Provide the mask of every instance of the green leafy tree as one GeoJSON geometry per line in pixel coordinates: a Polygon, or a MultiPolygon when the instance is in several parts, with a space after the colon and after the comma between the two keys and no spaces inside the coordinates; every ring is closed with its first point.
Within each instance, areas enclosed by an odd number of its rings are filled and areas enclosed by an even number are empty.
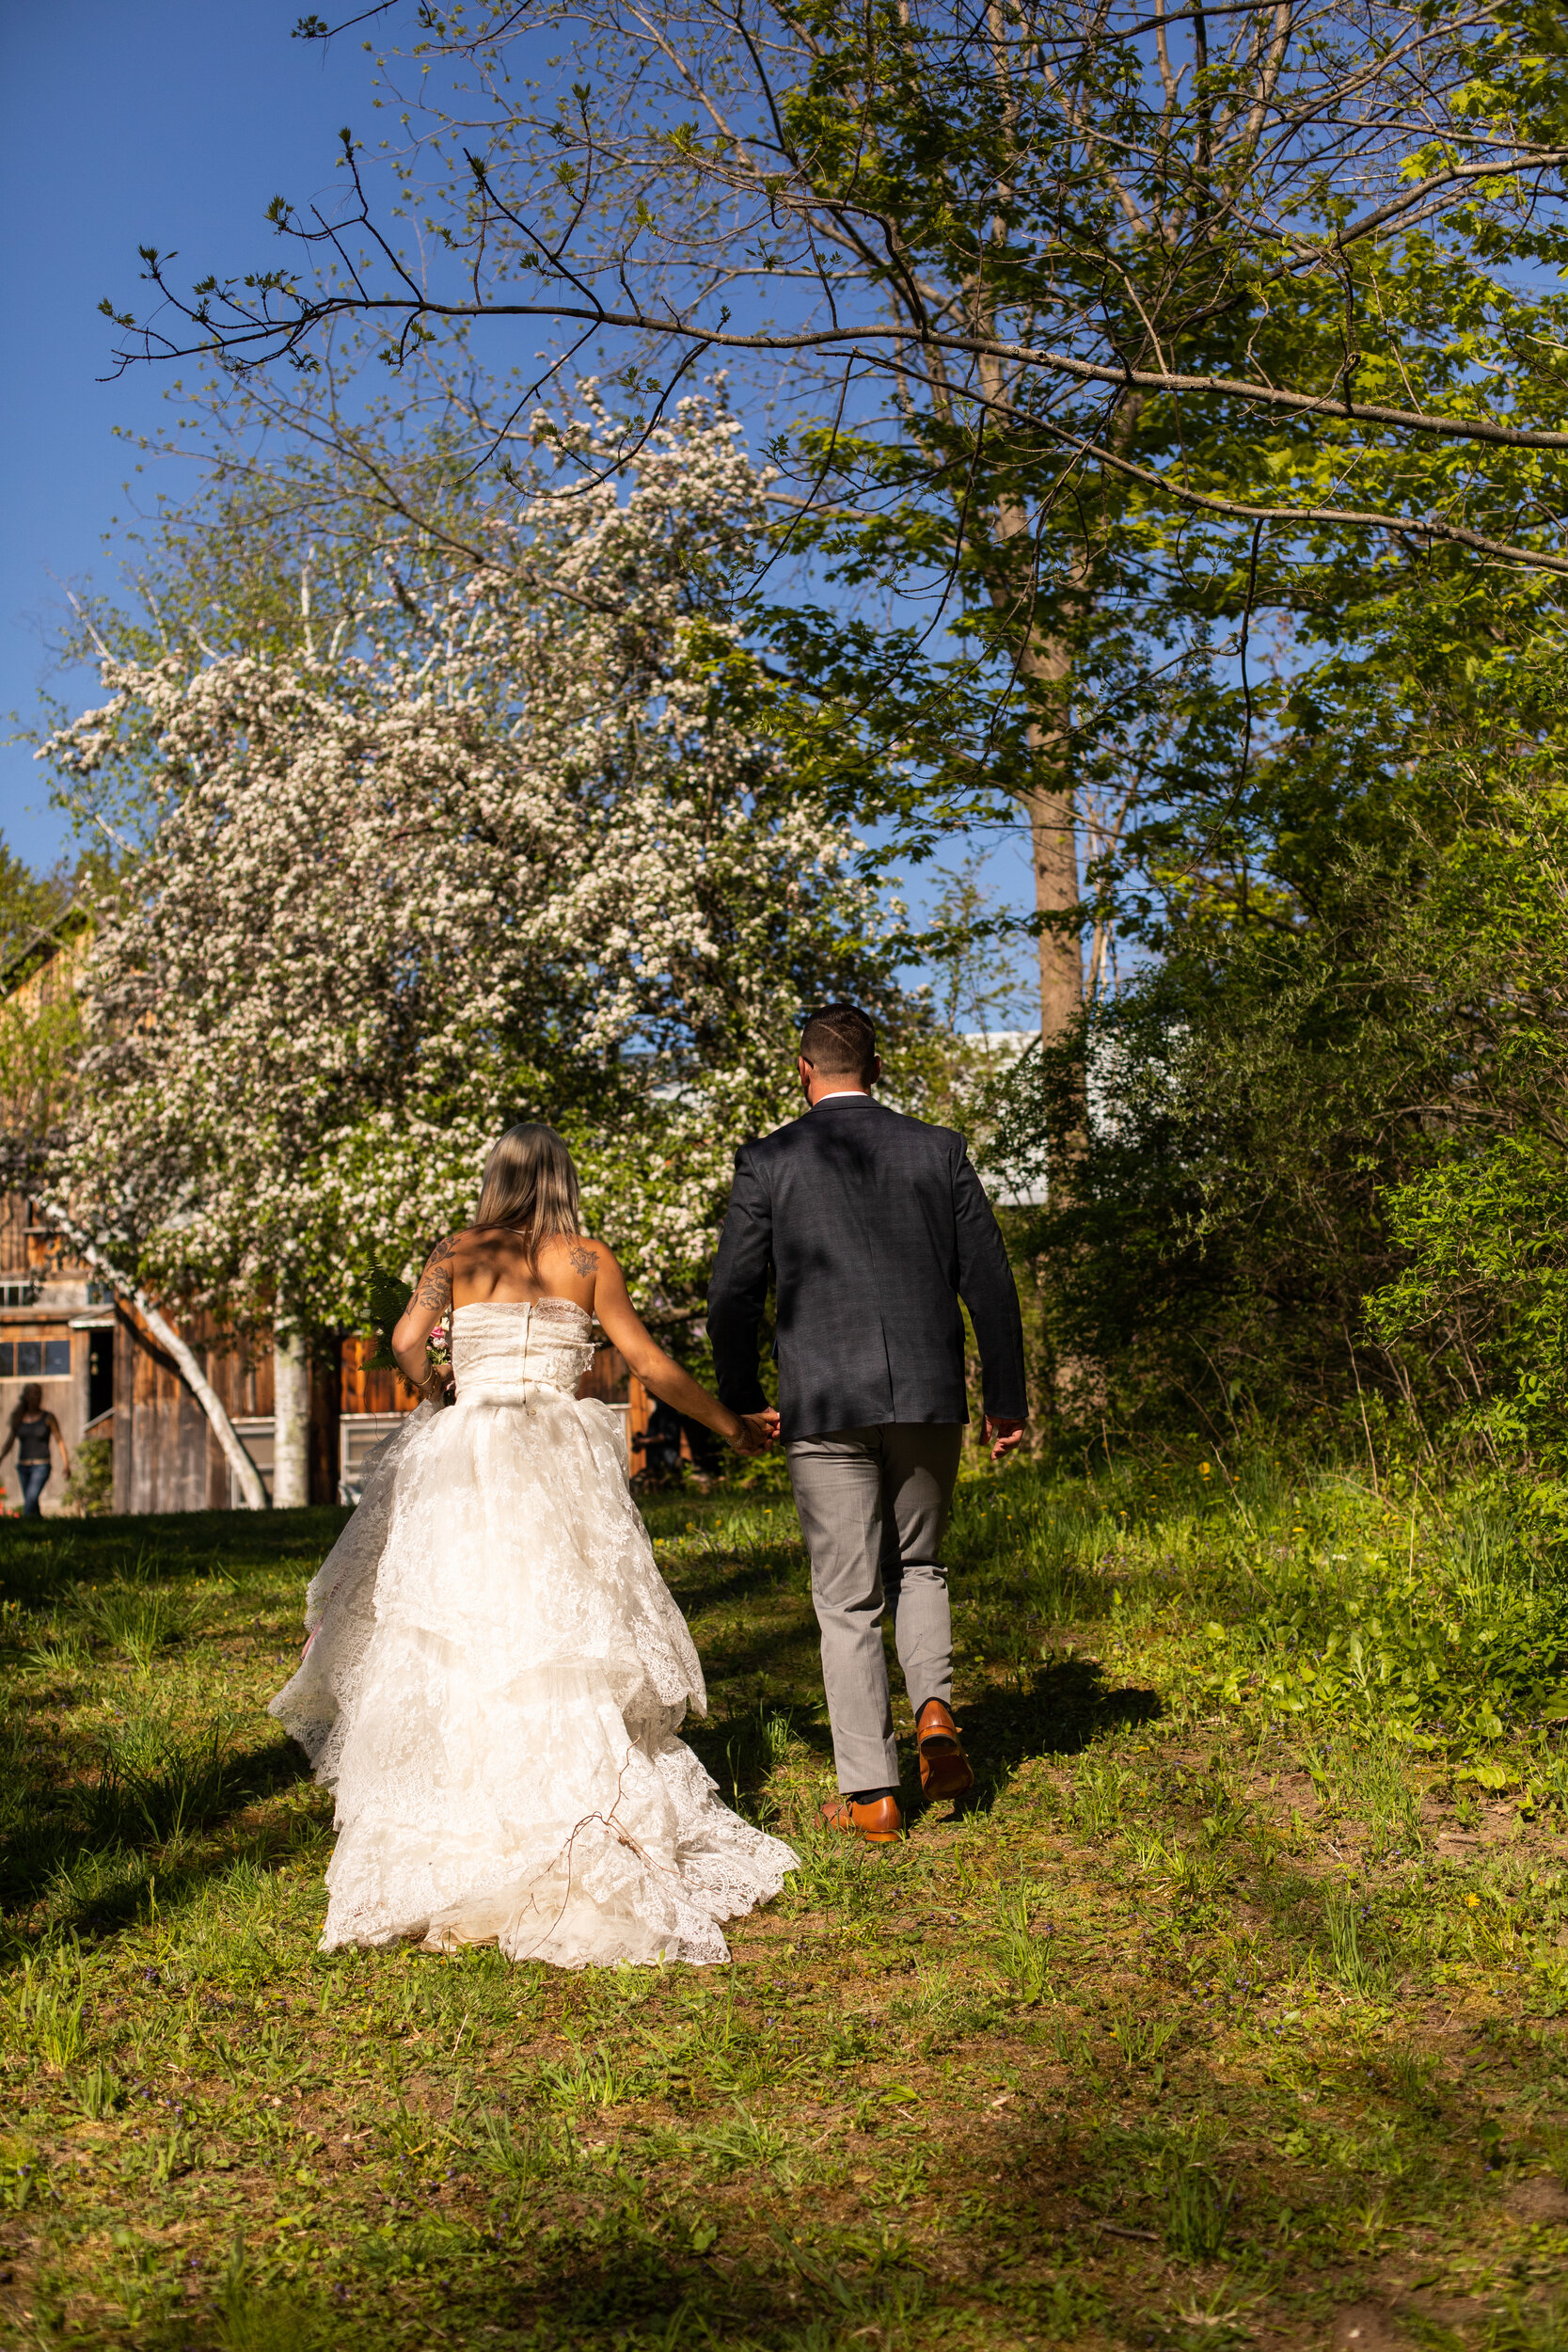
{"type": "MultiPolygon", "coordinates": [[[[517,1117],[548,1117],[579,1152],[590,1219],[620,1250],[648,1311],[690,1334],[735,1146],[786,1106],[790,1025],[806,1003],[848,993],[894,1002],[896,939],[865,847],[788,773],[768,719],[775,691],[706,600],[759,527],[757,479],[724,412],[693,396],[623,478],[606,478],[608,420],[594,405],[562,425],[541,421],[531,501],[490,526],[494,561],[456,579],[447,550],[359,591],[325,642],[309,613],[291,645],[277,609],[262,609],[256,650],[182,645],[104,660],[107,703],[64,728],[49,747],[74,797],[104,816],[137,815],[147,842],[94,900],[96,931],[84,982],[85,1051],[52,1175],[52,1196],[104,1254],[163,1296],[207,1304],[233,1322],[272,1321],[282,1396],[302,1397],[309,1335],[372,1319],[379,1272],[414,1273],[436,1236],[468,1218],[487,1147],[517,1117]]],[[[278,1495],[303,1493],[306,1413],[293,1411],[289,1456],[279,1404],[278,1495]]]]}
{"type": "Polygon", "coordinates": [[[1243,912],[1216,891],[1172,900],[1164,927],[1164,953],[1055,1050],[1038,1054],[1000,1090],[994,1158],[1018,1185],[1056,1170],[1048,1199],[1022,1219],[1023,1245],[1041,1269],[1054,1362],[1073,1369],[1078,1405],[1162,1414],[1179,1398],[1218,1419],[1243,1397],[1268,1410],[1364,1411],[1380,1398],[1554,1469],[1563,1460],[1568,1252],[1562,1247],[1568,1021],[1568,754],[1562,717],[1568,658],[1551,636],[1471,662],[1447,695],[1416,696],[1430,648],[1420,629],[1385,651],[1380,708],[1403,722],[1396,742],[1413,760],[1397,803],[1368,796],[1364,823],[1330,855],[1315,845],[1293,874],[1286,829],[1271,902],[1243,912]],[[1077,1157],[1065,1163],[1062,1141],[1080,1114],[1078,1070],[1088,1064],[1092,1118],[1077,1157]]]}
{"type": "Polygon", "coordinates": [[[543,327],[562,358],[591,341],[623,369],[634,440],[695,365],[734,353],[800,421],[777,441],[779,537],[838,578],[840,596],[781,626],[800,672],[934,776],[1008,798],[1032,836],[1043,1032],[1063,1034],[1085,993],[1081,933],[1092,908],[1103,928],[1163,866],[1224,867],[1244,901],[1257,879],[1244,809],[1271,707],[1290,690],[1292,633],[1347,644],[1392,568],[1418,595],[1435,554],[1457,579],[1479,562],[1568,572],[1553,533],[1563,506],[1564,37],[1551,10],[1517,6],[1474,17],[1346,0],[1210,10],[886,1],[850,12],[818,0],[659,0],[654,5],[480,6],[418,14],[413,56],[382,61],[412,135],[395,169],[434,232],[415,267],[362,145],[344,133],[341,207],[330,217],[275,205],[284,264],[182,294],[150,253],[158,312],[119,317],[126,357],[217,349],[232,366],[330,366],[332,330],[351,319],[384,334],[393,362],[446,366],[468,449],[503,456],[530,378],[489,399],[439,352],[455,323],[531,355],[543,327]],[[926,608],[911,626],[845,628],[842,594],[893,586],[926,608]],[[514,76],[532,61],[559,24],[572,58],[543,89],[514,76]],[[1288,640],[1271,687],[1263,618],[1273,613],[1288,640]]]}
{"type": "Polygon", "coordinates": [[[0,970],[10,967],[18,953],[63,914],[71,898],[72,881],[69,868],[58,866],[47,874],[37,873],[0,837],[0,970]]]}

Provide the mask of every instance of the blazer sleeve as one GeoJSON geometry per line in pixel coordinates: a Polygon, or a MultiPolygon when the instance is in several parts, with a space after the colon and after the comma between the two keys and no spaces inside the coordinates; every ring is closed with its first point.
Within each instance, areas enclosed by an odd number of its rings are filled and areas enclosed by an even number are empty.
{"type": "Polygon", "coordinates": [[[752,1162],[748,1146],[736,1152],[734,1181],[709,1290],[707,1322],[720,1400],[734,1411],[745,1414],[765,1409],[768,1401],[759,1375],[759,1337],[772,1262],[771,1205],[767,1187],[752,1162]]]}
{"type": "Polygon", "coordinates": [[[987,1415],[1010,1420],[1026,1420],[1028,1411],[1021,1307],[1000,1228],[960,1138],[954,1172],[954,1207],[958,1240],[959,1293],[973,1323],[981,1357],[983,1403],[987,1415]]]}

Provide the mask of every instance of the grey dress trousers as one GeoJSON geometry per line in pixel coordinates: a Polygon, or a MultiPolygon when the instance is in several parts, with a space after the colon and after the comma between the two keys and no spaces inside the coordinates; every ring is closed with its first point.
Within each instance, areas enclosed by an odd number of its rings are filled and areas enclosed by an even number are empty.
{"type": "Polygon", "coordinates": [[[951,1614],[941,1554],[967,1418],[961,1298],[979,1342],[985,1410],[1019,1421],[1027,1414],[1021,1311],[1001,1233],[959,1135],[890,1111],[862,1092],[827,1095],[800,1120],[740,1151],[710,1292],[708,1324],[721,1400],[742,1413],[765,1406],[757,1350],[769,1284],[773,1289],[782,1433],[812,1575],[839,1788],[851,1793],[898,1786],[881,1625],[888,1606],[911,1706],[951,1697],[951,1614]]]}

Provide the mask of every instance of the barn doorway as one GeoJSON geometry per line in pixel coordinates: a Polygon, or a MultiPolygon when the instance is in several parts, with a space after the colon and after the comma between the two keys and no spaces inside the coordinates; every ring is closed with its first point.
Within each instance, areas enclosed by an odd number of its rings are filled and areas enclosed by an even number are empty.
{"type": "Polygon", "coordinates": [[[91,1424],[112,1409],[114,1403],[115,1330],[111,1327],[90,1328],[87,1334],[87,1421],[91,1424]]]}

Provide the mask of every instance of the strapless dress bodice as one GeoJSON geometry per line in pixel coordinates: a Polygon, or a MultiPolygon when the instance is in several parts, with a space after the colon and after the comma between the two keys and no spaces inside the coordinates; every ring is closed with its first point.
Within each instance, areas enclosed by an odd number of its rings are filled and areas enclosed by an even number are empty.
{"type": "Polygon", "coordinates": [[[578,1303],[557,1296],[528,1302],[468,1303],[454,1309],[451,1321],[451,1350],[458,1402],[478,1391],[492,1397],[512,1391],[520,1395],[531,1383],[542,1383],[573,1396],[594,1354],[591,1317],[578,1303]]]}

